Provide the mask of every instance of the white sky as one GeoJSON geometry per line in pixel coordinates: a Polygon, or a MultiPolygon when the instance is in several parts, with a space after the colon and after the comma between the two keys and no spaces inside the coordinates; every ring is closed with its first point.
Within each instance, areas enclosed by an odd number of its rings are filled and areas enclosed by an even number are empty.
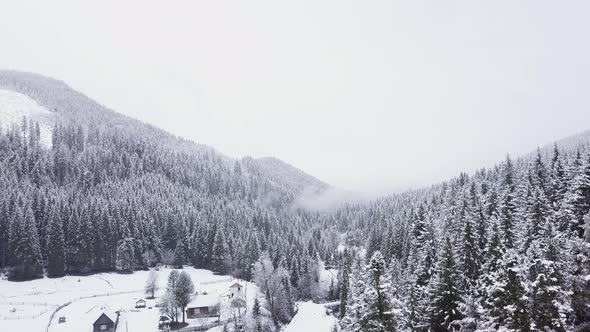
{"type": "Polygon", "coordinates": [[[276,156],[339,188],[371,192],[397,190],[428,184],[502,160],[504,153],[521,154],[559,138],[590,128],[590,1],[437,1],[348,1],[344,0],[270,1],[53,1],[1,0],[0,5],[0,68],[32,71],[58,78],[115,110],[156,125],[178,135],[212,146],[230,156],[276,156]]]}

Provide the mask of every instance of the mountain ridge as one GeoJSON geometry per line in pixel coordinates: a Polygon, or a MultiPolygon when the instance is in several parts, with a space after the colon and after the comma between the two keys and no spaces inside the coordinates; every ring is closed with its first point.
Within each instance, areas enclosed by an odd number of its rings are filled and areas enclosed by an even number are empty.
{"type": "MultiPolygon", "coordinates": [[[[225,161],[230,168],[237,161],[247,164],[251,171],[255,171],[259,177],[261,170],[271,172],[272,182],[279,186],[287,187],[298,195],[309,189],[317,193],[327,189],[329,185],[289,164],[275,157],[269,157],[257,158],[247,157],[236,159],[229,157],[211,146],[195,142],[166,131],[156,126],[115,111],[99,103],[80,92],[72,88],[66,83],[60,80],[34,73],[9,70],[0,70],[0,89],[6,89],[26,95],[57,115],[56,121],[74,124],[82,124],[87,127],[91,127],[99,123],[103,126],[109,126],[127,131],[132,127],[132,135],[142,137],[146,135],[154,137],[161,143],[181,152],[201,154],[212,154],[225,161]]],[[[296,196],[290,199],[295,200],[296,196]]]]}

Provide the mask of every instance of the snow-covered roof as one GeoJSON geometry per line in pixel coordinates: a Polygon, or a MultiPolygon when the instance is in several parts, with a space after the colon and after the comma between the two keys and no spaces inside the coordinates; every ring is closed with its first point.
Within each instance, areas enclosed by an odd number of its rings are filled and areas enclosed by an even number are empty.
{"type": "Polygon", "coordinates": [[[103,312],[99,317],[93,324],[94,325],[99,325],[114,324],[114,321],[108,316],[103,312]]]}
{"type": "Polygon", "coordinates": [[[187,306],[187,308],[202,307],[211,307],[216,305],[220,303],[219,295],[216,293],[209,293],[205,295],[202,294],[196,295],[195,295],[191,301],[187,306]]]}
{"type": "Polygon", "coordinates": [[[230,287],[231,288],[242,288],[243,286],[237,282],[233,283],[230,287]]]}

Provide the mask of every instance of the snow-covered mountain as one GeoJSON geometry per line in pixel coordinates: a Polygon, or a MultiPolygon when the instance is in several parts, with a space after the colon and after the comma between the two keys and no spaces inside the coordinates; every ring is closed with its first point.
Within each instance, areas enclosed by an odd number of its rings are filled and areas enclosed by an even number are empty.
{"type": "MultiPolygon", "coordinates": [[[[64,82],[32,73],[5,70],[0,72],[0,123],[10,124],[15,123],[20,124],[24,116],[40,123],[42,141],[50,146],[51,141],[51,130],[55,123],[70,125],[81,125],[85,128],[95,128],[101,131],[115,131],[137,141],[148,141],[164,149],[178,153],[186,153],[200,159],[215,160],[221,164],[211,166],[213,170],[220,166],[231,170],[236,160],[228,157],[209,146],[186,140],[166,132],[156,127],[113,111],[71,88],[64,82]]],[[[296,168],[276,158],[265,158],[255,159],[247,157],[240,161],[245,167],[245,174],[249,175],[262,185],[263,194],[268,194],[267,200],[288,200],[289,205],[303,193],[320,193],[328,188],[328,185],[296,168]]]]}

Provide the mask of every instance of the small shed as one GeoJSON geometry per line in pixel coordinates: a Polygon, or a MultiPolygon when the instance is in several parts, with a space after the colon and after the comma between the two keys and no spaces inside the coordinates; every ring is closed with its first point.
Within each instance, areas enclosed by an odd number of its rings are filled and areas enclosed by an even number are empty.
{"type": "Polygon", "coordinates": [[[242,288],[243,290],[243,286],[238,282],[234,282],[230,287],[230,293],[232,298],[236,296],[241,296],[243,295],[242,288]]]}
{"type": "Polygon", "coordinates": [[[136,302],[135,307],[136,308],[146,308],[146,301],[144,299],[140,299],[136,302]]]}
{"type": "Polygon", "coordinates": [[[159,329],[163,329],[170,326],[171,321],[169,317],[165,316],[160,316],[159,323],[159,329]]]}
{"type": "Polygon", "coordinates": [[[114,328],[115,324],[114,321],[110,318],[104,313],[102,313],[99,317],[93,324],[93,332],[114,332],[114,328]]]}

